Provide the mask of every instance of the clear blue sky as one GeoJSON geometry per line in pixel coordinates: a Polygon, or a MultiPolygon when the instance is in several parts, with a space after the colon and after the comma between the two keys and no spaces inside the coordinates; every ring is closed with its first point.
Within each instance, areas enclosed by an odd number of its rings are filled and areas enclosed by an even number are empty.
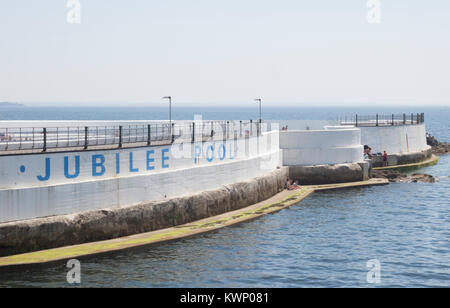
{"type": "Polygon", "coordinates": [[[450,0],[381,0],[382,24],[369,24],[366,19],[366,0],[127,0],[81,0],[81,24],[67,24],[67,0],[0,0],[0,101],[72,104],[76,103],[117,104],[126,102],[132,104],[148,103],[161,104],[161,96],[172,95],[176,101],[185,104],[230,105],[250,102],[256,97],[262,97],[267,104],[401,104],[431,104],[450,105],[450,0]]]}

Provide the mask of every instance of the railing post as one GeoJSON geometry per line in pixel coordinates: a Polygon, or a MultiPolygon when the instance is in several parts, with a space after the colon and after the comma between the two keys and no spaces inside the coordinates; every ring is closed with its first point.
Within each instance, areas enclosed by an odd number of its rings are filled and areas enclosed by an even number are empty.
{"type": "Polygon", "coordinates": [[[240,137],[242,137],[242,120],[240,120],[240,137]]]}
{"type": "Polygon", "coordinates": [[[151,126],[152,125],[148,124],[147,129],[147,145],[151,145],[151,126]]]}
{"type": "Polygon", "coordinates": [[[425,115],[426,114],[422,113],[422,118],[421,119],[423,124],[425,121],[425,115]]]}
{"type": "Polygon", "coordinates": [[[355,126],[358,127],[358,116],[356,113],[355,120],[355,126]]]}
{"type": "Polygon", "coordinates": [[[419,112],[418,114],[417,112],[416,118],[417,116],[416,121],[417,119],[417,124],[421,123],[420,122],[419,112]]]}
{"type": "Polygon", "coordinates": [[[84,150],[87,150],[88,148],[88,127],[85,127],[84,130],[84,150]]]}
{"type": "Polygon", "coordinates": [[[22,128],[19,128],[19,150],[23,149],[22,148],[22,128]]]}
{"type": "Polygon", "coordinates": [[[406,115],[407,114],[403,113],[403,125],[406,125],[406,115]]]}
{"type": "Polygon", "coordinates": [[[119,148],[122,148],[122,133],[123,129],[122,126],[119,126],[119,148]]]}
{"type": "Polygon", "coordinates": [[[47,150],[47,129],[45,128],[43,128],[43,152],[46,152],[47,150]]]}
{"type": "Polygon", "coordinates": [[[413,119],[413,113],[411,113],[411,125],[414,124],[413,119]]]}
{"type": "Polygon", "coordinates": [[[230,139],[229,138],[229,121],[227,121],[226,126],[227,124],[226,129],[226,140],[230,139]]]}
{"type": "Polygon", "coordinates": [[[253,120],[250,120],[250,136],[254,135],[253,134],[253,120]]]}
{"type": "Polygon", "coordinates": [[[378,128],[379,124],[379,116],[380,115],[376,114],[376,125],[378,128]]]}
{"type": "Polygon", "coordinates": [[[192,137],[191,142],[194,143],[195,141],[195,122],[192,122],[192,137]]]}
{"type": "Polygon", "coordinates": [[[392,126],[396,125],[395,124],[394,119],[394,114],[392,114],[392,126]]]}
{"type": "MultiPolygon", "coordinates": [[[[213,139],[214,141],[214,133],[215,135],[214,128],[214,123],[215,122],[211,121],[211,130],[209,135],[212,141],[213,139]]],[[[202,139],[202,143],[204,139],[203,140],[203,135],[201,141],[202,139]]]]}
{"type": "Polygon", "coordinates": [[[174,135],[174,131],[175,123],[172,123],[171,128],[171,142],[173,145],[175,137],[174,135]]]}

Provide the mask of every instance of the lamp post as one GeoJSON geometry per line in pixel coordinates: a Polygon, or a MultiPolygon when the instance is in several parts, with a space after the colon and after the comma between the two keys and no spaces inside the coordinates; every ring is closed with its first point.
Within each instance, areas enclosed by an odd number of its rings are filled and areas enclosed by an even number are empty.
{"type": "Polygon", "coordinates": [[[259,102],[259,121],[261,124],[262,120],[262,110],[261,106],[262,102],[262,99],[259,98],[254,100],[257,102],[259,102]]]}
{"type": "Polygon", "coordinates": [[[161,99],[167,99],[169,103],[169,120],[170,134],[172,137],[172,117],[171,115],[172,111],[171,113],[172,106],[171,108],[172,104],[172,97],[170,96],[166,96],[161,99]]]}
{"type": "Polygon", "coordinates": [[[258,137],[261,133],[262,116],[262,110],[261,106],[262,104],[262,100],[261,98],[258,98],[254,100],[259,103],[259,116],[258,133],[258,137]]]}

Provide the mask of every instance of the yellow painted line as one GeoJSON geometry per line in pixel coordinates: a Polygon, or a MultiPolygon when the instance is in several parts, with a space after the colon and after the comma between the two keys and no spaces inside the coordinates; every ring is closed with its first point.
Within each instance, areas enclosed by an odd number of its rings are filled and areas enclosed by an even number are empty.
{"type": "Polygon", "coordinates": [[[386,185],[389,184],[389,179],[375,178],[367,181],[356,182],[348,183],[336,184],[322,185],[312,186],[312,187],[315,191],[326,190],[340,189],[347,188],[363,187],[368,186],[382,185],[386,185]]]}
{"type": "Polygon", "coordinates": [[[130,248],[143,246],[170,241],[194,235],[207,232],[257,218],[264,215],[276,212],[296,204],[303,200],[317,190],[336,189],[343,188],[389,184],[389,181],[384,179],[372,179],[368,181],[350,183],[326,185],[304,186],[301,190],[295,191],[284,191],[265,201],[236,211],[230,212],[191,223],[166,229],[104,241],[83,244],[52,249],[4,257],[0,258],[0,269],[15,268],[17,267],[48,263],[118,251],[130,248]]]}
{"type": "Polygon", "coordinates": [[[433,154],[430,159],[421,162],[409,164],[391,166],[383,167],[377,167],[372,169],[375,170],[384,170],[399,169],[403,169],[412,168],[410,169],[416,168],[420,168],[435,165],[439,162],[439,157],[433,154]]]}

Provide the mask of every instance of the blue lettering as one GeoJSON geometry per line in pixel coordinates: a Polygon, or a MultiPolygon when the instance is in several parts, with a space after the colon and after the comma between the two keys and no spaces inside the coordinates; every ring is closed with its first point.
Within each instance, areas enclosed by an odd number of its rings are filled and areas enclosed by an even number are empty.
{"type": "Polygon", "coordinates": [[[154,150],[151,150],[147,151],[147,171],[150,171],[155,169],[155,167],[154,166],[150,166],[152,165],[150,164],[155,162],[155,159],[150,157],[150,155],[154,155],[154,150]]]}
{"type": "Polygon", "coordinates": [[[195,146],[195,159],[194,163],[197,164],[200,162],[201,152],[202,154],[202,149],[199,145],[195,146]]]}
{"type": "Polygon", "coordinates": [[[138,168],[134,168],[133,165],[133,152],[130,152],[129,155],[129,171],[132,172],[139,172],[139,169],[138,168]]]}
{"type": "Polygon", "coordinates": [[[226,148],[224,144],[221,144],[219,148],[219,158],[220,160],[224,160],[226,155],[226,148]]]}
{"type": "Polygon", "coordinates": [[[93,155],[92,158],[92,176],[94,176],[95,177],[104,175],[106,171],[106,169],[104,165],[105,161],[105,159],[104,155],[98,154],[100,155],[93,155]],[[100,168],[100,171],[97,170],[100,168]]]}
{"type": "Polygon", "coordinates": [[[214,159],[214,148],[211,144],[211,146],[209,146],[207,150],[206,157],[208,161],[208,162],[212,162],[214,159]],[[213,154],[210,157],[209,153],[213,154]]]}
{"type": "Polygon", "coordinates": [[[230,160],[233,160],[234,159],[233,146],[232,148],[233,143],[231,141],[229,145],[230,152],[229,150],[229,156],[230,160]]]}
{"type": "Polygon", "coordinates": [[[164,163],[170,159],[167,155],[166,157],[165,154],[169,152],[169,149],[163,149],[162,152],[162,168],[169,168],[169,165],[167,164],[164,163]]]}
{"type": "Polygon", "coordinates": [[[72,174],[69,173],[69,157],[65,156],[67,157],[64,157],[64,173],[66,178],[69,179],[73,179],[78,177],[80,173],[80,156],[75,156],[75,172],[72,174]]]}
{"type": "Polygon", "coordinates": [[[45,161],[45,176],[37,176],[37,179],[40,181],[48,181],[50,178],[50,170],[51,172],[50,165],[50,158],[46,158],[45,161]]]}
{"type": "Polygon", "coordinates": [[[120,153],[116,153],[116,174],[120,174],[120,153]]]}

